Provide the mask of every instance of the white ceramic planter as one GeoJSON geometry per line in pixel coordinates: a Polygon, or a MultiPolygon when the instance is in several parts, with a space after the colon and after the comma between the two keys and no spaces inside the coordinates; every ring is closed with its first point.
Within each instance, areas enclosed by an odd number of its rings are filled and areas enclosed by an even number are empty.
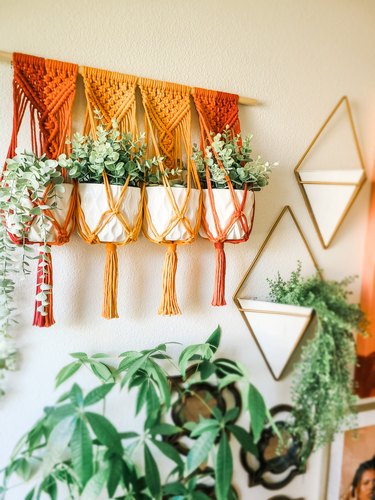
{"type": "Polygon", "coordinates": [[[238,301],[247,320],[251,328],[252,332],[273,375],[277,380],[281,377],[294,351],[298,345],[310,323],[313,312],[312,308],[239,298],[238,301]]]}
{"type": "MultiPolygon", "coordinates": [[[[146,188],[146,201],[152,223],[158,236],[164,233],[170,225],[171,220],[175,218],[175,212],[165,187],[163,186],[150,186],[146,188]]],[[[200,191],[197,189],[191,189],[185,214],[186,219],[188,219],[192,228],[196,227],[200,213],[200,191]]],[[[163,238],[168,241],[183,241],[191,239],[191,232],[187,230],[182,222],[178,222],[163,238]]],[[[187,194],[187,189],[183,187],[172,187],[171,189],[176,203],[180,210],[183,208],[187,194]]],[[[146,236],[153,240],[157,237],[146,222],[143,229],[146,236]]]]}
{"type": "MultiPolygon", "coordinates": [[[[62,184],[64,188],[64,193],[59,193],[56,197],[57,208],[52,210],[53,216],[60,226],[64,226],[69,209],[74,186],[66,183],[62,184]]],[[[28,240],[31,242],[43,242],[43,235],[40,218],[36,217],[33,222],[28,232],[28,240]]],[[[50,221],[47,221],[44,225],[46,228],[48,233],[47,242],[55,242],[58,236],[56,229],[50,221]]],[[[73,219],[72,219],[66,232],[69,232],[73,223],[73,219]]]]}
{"type": "MultiPolygon", "coordinates": [[[[91,232],[95,231],[103,213],[109,209],[106,192],[104,184],[96,184],[82,183],[78,185],[78,193],[82,210],[87,224],[91,232]]],[[[140,210],[142,210],[141,203],[141,189],[137,187],[128,187],[125,195],[120,207],[120,211],[124,216],[130,227],[134,227],[138,218],[140,210]]],[[[126,242],[130,237],[125,233],[121,224],[115,215],[105,225],[98,234],[98,238],[103,242],[126,242]]],[[[110,185],[112,196],[115,205],[119,199],[124,186],[114,185],[110,185]]]]}
{"type": "MultiPolygon", "coordinates": [[[[231,193],[229,189],[212,189],[213,197],[221,228],[225,229],[231,218],[235,209],[233,202],[231,193]]],[[[205,214],[205,219],[209,230],[215,239],[217,237],[217,233],[210,201],[208,189],[202,189],[203,199],[203,203],[205,214]]],[[[228,230],[226,238],[228,240],[241,240],[245,235],[244,231],[240,222],[236,221],[228,230]]],[[[246,201],[243,210],[249,225],[250,225],[253,214],[254,206],[254,191],[248,191],[246,201]]],[[[234,190],[234,194],[241,205],[244,194],[243,190],[234,190]]],[[[208,238],[207,234],[202,223],[199,233],[203,238],[208,238]]]]}

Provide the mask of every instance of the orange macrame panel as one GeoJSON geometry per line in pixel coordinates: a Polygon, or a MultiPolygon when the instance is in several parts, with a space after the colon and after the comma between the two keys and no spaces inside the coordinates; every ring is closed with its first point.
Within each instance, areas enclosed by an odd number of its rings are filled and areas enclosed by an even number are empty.
{"type": "Polygon", "coordinates": [[[356,379],[358,383],[358,394],[362,397],[366,397],[375,396],[375,173],[374,173],[372,185],[366,245],[363,275],[362,280],[361,306],[366,313],[370,323],[369,328],[370,338],[364,338],[358,335],[357,339],[358,365],[356,369],[356,379]]]}
{"type": "Polygon", "coordinates": [[[110,126],[112,119],[116,119],[119,125],[120,132],[137,132],[136,113],[136,92],[137,77],[109,71],[87,67],[83,67],[82,72],[84,83],[87,102],[87,108],[84,133],[91,131],[95,135],[95,129],[97,124],[94,115],[94,110],[98,110],[101,113],[103,121],[110,126]]]}
{"type": "MultiPolygon", "coordinates": [[[[230,192],[233,206],[233,213],[226,225],[222,226],[216,210],[209,171],[206,167],[206,175],[208,195],[216,230],[216,237],[209,229],[206,217],[206,208],[203,206],[202,224],[209,240],[214,243],[216,252],[216,266],[214,291],[212,305],[219,306],[226,305],[225,296],[225,285],[226,263],[224,248],[224,242],[239,243],[246,241],[249,237],[252,229],[255,211],[255,205],[253,205],[251,221],[248,221],[244,212],[244,208],[248,193],[246,187],[243,191],[242,201],[236,198],[230,178],[226,176],[227,185],[230,192]],[[228,232],[237,221],[242,229],[243,237],[239,239],[227,239],[228,232]]],[[[238,95],[231,94],[203,89],[195,89],[194,100],[199,118],[201,134],[200,146],[204,153],[207,144],[212,144],[212,134],[222,133],[227,126],[231,129],[232,135],[240,134],[240,123],[238,113],[238,95]]],[[[220,169],[226,171],[217,154],[213,151],[220,169]]]]}
{"type": "MultiPolygon", "coordinates": [[[[137,77],[88,67],[83,67],[82,72],[87,102],[87,108],[84,129],[84,134],[91,133],[95,138],[98,123],[95,117],[94,111],[98,110],[105,124],[110,128],[112,119],[116,119],[121,133],[130,132],[134,135],[138,135],[138,130],[136,118],[136,89],[137,77]]],[[[142,188],[137,217],[134,224],[130,224],[126,216],[121,210],[121,205],[126,196],[130,178],[125,183],[117,200],[113,197],[107,176],[104,171],[103,177],[108,208],[101,216],[95,228],[90,229],[86,221],[79,197],[78,198],[78,230],[80,235],[87,243],[92,244],[102,243],[98,235],[109,222],[116,218],[122,228],[124,240],[114,242],[106,242],[106,261],[104,275],[104,296],[102,316],[107,319],[118,318],[117,303],[118,279],[118,269],[117,246],[122,246],[137,240],[142,224],[143,192],[142,188]]]]}
{"type": "MultiPolygon", "coordinates": [[[[227,125],[235,135],[240,134],[240,123],[238,109],[238,102],[239,96],[235,94],[231,94],[218,91],[211,91],[206,89],[196,88],[194,92],[194,102],[199,115],[199,119],[205,123],[208,130],[215,133],[222,133],[227,125]]],[[[201,139],[204,140],[204,134],[201,134],[201,139]]],[[[201,122],[201,130],[204,128],[201,122]]],[[[204,148],[203,144],[201,144],[201,148],[204,148]]]]}
{"type": "MultiPolygon", "coordinates": [[[[24,54],[14,53],[13,58],[14,75],[13,80],[13,92],[14,108],[12,137],[7,157],[14,157],[17,144],[19,131],[27,109],[29,107],[30,119],[31,147],[34,153],[39,156],[45,153],[50,158],[56,158],[64,150],[66,138],[71,135],[71,116],[76,87],[76,80],[78,72],[78,65],[50,60],[24,54]]],[[[56,219],[52,211],[44,211],[51,221],[57,236],[55,241],[51,241],[47,245],[61,245],[67,242],[74,227],[75,191],[74,187],[66,219],[60,224],[56,219]]],[[[51,290],[47,315],[43,316],[38,312],[39,302],[35,302],[34,325],[41,326],[50,326],[54,323],[52,303],[53,299],[51,290]]],[[[46,270],[44,277],[38,266],[37,281],[37,294],[42,284],[41,279],[44,279],[44,283],[52,285],[52,257],[49,252],[46,270]]],[[[10,235],[13,241],[17,244],[24,243],[10,235]]],[[[49,189],[47,186],[44,198],[46,198],[49,189]]],[[[36,243],[31,240],[26,243],[36,243]]]]}
{"type": "Polygon", "coordinates": [[[149,154],[164,158],[159,165],[166,197],[166,202],[170,204],[173,214],[164,228],[158,231],[153,223],[146,196],[144,206],[144,233],[147,238],[156,243],[168,245],[163,270],[163,290],[159,313],[165,315],[181,314],[177,301],[175,282],[177,263],[176,245],[182,245],[190,243],[196,239],[200,224],[201,202],[201,195],[199,194],[196,220],[188,220],[187,213],[189,202],[193,200],[192,191],[193,185],[199,189],[199,179],[191,160],[191,123],[190,88],[186,86],[140,78],[139,82],[145,113],[145,127],[149,150],[149,154]],[[164,174],[166,169],[172,169],[186,164],[186,195],[181,207],[179,206],[168,179],[164,174]],[[186,238],[175,240],[169,239],[169,234],[178,225],[182,225],[186,230],[186,238]]]}

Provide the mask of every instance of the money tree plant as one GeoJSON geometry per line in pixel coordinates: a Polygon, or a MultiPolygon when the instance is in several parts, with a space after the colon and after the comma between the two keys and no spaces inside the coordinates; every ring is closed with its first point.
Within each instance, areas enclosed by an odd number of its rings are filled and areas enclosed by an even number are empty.
{"type": "Polygon", "coordinates": [[[221,339],[218,327],[205,343],[184,347],[176,363],[168,352],[169,344],[161,344],[152,349],[123,352],[116,363],[104,354],[72,353],[73,360],[57,374],[56,387],[66,384],[83,367],[89,368],[100,381],[100,385],[87,392],[76,382],[60,396],[55,404],[45,408],[41,418],[18,443],[7,466],[3,470],[2,492],[4,496],[18,481],[17,476],[31,484],[26,500],[36,500],[47,494],[52,499],[68,497],[72,499],[91,500],[102,495],[112,499],[153,499],[206,500],[213,497],[219,500],[236,499],[235,490],[231,487],[233,468],[232,443],[237,440],[244,449],[254,453],[263,428],[271,419],[262,396],[249,379],[244,368],[236,361],[215,357],[221,339]],[[215,405],[203,395],[208,386],[220,392],[234,384],[241,389],[237,405],[215,405]],[[171,416],[190,398],[195,398],[203,411],[194,418],[188,418],[178,424],[171,416]],[[123,403],[116,402],[117,420],[122,422],[120,427],[116,426],[105,413],[105,409],[114,397],[124,399],[123,403]],[[248,417],[244,428],[236,423],[241,407],[248,417]],[[142,430],[134,431],[135,416],[142,430]],[[134,402],[133,412],[128,400],[130,392],[134,393],[130,401],[134,402]],[[176,444],[182,434],[185,439],[183,446],[176,444]]]}

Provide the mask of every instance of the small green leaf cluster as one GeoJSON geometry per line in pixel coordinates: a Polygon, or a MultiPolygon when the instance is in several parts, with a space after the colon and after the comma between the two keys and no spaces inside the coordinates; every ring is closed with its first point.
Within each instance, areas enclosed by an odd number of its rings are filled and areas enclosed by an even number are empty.
{"type": "Polygon", "coordinates": [[[302,436],[308,429],[312,434],[316,449],[332,441],[336,433],[343,429],[348,423],[352,424],[355,416],[354,409],[356,398],[353,394],[353,369],[356,358],[355,344],[353,332],[365,334],[367,325],[364,313],[357,304],[350,303],[348,286],[352,281],[351,277],[340,282],[323,280],[318,274],[308,278],[301,277],[301,265],[299,262],[297,270],[293,272],[288,280],[284,280],[280,275],[275,279],[268,279],[271,301],[286,304],[291,304],[313,308],[317,317],[317,325],[315,336],[303,347],[301,359],[295,368],[292,395],[294,406],[292,432],[302,436]]]}
{"type": "Polygon", "coordinates": [[[229,359],[214,359],[220,342],[220,331],[218,327],[204,344],[191,345],[182,350],[177,365],[168,352],[168,344],[161,344],[152,349],[137,351],[126,351],[120,355],[120,361],[114,365],[106,354],[101,353],[90,356],[83,352],[72,353],[73,361],[60,370],[56,378],[57,387],[65,383],[83,367],[89,368],[102,383],[86,394],[77,383],[61,395],[55,405],[46,408],[42,417],[20,441],[13,453],[10,462],[3,471],[3,493],[11,486],[14,474],[33,483],[26,499],[37,500],[44,492],[53,500],[59,497],[60,488],[68,487],[71,499],[93,500],[106,490],[108,497],[141,500],[179,499],[184,500],[208,500],[206,479],[214,480],[213,492],[218,500],[235,500],[231,486],[233,467],[231,436],[246,450],[257,453],[255,445],[269,416],[262,396],[250,381],[241,365],[229,359]],[[207,411],[197,422],[187,421],[183,427],[170,423],[170,413],[176,397],[182,402],[187,395],[199,397],[195,392],[200,385],[208,382],[222,389],[235,382],[242,385],[242,406],[250,414],[251,432],[236,423],[241,408],[220,409],[207,404],[207,411]],[[124,396],[131,391],[136,393],[134,414],[143,419],[143,432],[134,432],[129,426],[129,405],[124,401],[119,410],[126,408],[122,422],[129,427],[119,430],[105,415],[106,402],[118,391],[124,396]],[[191,445],[186,457],[170,443],[183,432],[189,438],[191,445]],[[183,382],[181,393],[176,391],[167,369],[169,363],[183,382]],[[168,474],[164,478],[159,469],[160,453],[170,466],[168,474]],[[214,465],[207,468],[207,460],[214,465]]]}
{"type": "Polygon", "coordinates": [[[119,133],[117,120],[113,119],[110,128],[105,127],[98,112],[95,113],[99,123],[96,128],[96,136],[95,140],[91,135],[82,135],[78,132],[74,134],[71,144],[73,150],[68,158],[65,153],[59,156],[59,165],[67,169],[71,178],[77,179],[81,183],[92,183],[99,184],[103,183],[103,171],[107,175],[109,183],[115,185],[124,185],[129,177],[129,186],[138,187],[145,181],[146,175],[152,167],[159,165],[156,157],[149,160],[146,156],[147,147],[144,141],[145,134],[135,137],[130,133],[119,133]]]}
{"type": "MultiPolygon", "coordinates": [[[[57,161],[47,158],[45,154],[39,157],[32,152],[16,148],[16,156],[6,160],[6,167],[3,171],[3,177],[0,183],[1,190],[0,199],[0,209],[3,215],[7,232],[9,233],[22,244],[23,255],[22,260],[22,270],[27,273],[28,259],[36,258],[40,260],[38,266],[43,269],[43,275],[40,294],[36,299],[42,303],[37,308],[42,315],[46,315],[45,309],[49,302],[50,285],[46,284],[44,279],[47,256],[51,249],[47,246],[48,233],[51,223],[46,211],[57,209],[57,199],[64,191],[63,183],[64,179],[57,161]],[[34,257],[32,248],[26,242],[30,228],[30,226],[34,221],[39,229],[43,243],[41,250],[41,256],[34,257]],[[45,196],[46,187],[49,186],[48,194],[45,196]]],[[[4,246],[2,252],[0,248],[0,255],[4,255],[4,246]]]]}
{"type": "Polygon", "coordinates": [[[240,133],[234,137],[228,126],[223,132],[215,135],[212,132],[213,140],[212,145],[207,145],[203,153],[195,143],[193,147],[193,154],[192,158],[196,165],[202,188],[207,188],[207,170],[213,188],[220,189],[228,189],[228,179],[232,184],[234,189],[243,189],[246,187],[255,191],[259,191],[269,183],[269,175],[274,167],[278,165],[277,163],[264,162],[259,155],[254,161],[252,154],[252,149],[251,145],[252,135],[241,137],[240,133]],[[220,168],[219,161],[223,164],[224,169],[220,168]]]}

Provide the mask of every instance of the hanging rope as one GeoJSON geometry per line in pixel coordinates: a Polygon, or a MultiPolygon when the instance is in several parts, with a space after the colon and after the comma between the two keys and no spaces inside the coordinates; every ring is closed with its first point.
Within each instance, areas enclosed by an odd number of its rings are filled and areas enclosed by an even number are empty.
{"type": "MultiPolygon", "coordinates": [[[[73,64],[50,60],[24,54],[14,53],[13,58],[14,75],[13,80],[13,98],[14,104],[12,137],[8,153],[8,158],[15,157],[18,138],[18,134],[24,118],[26,110],[29,109],[30,119],[31,147],[34,153],[38,156],[46,153],[49,158],[55,159],[64,150],[66,137],[71,135],[71,117],[76,85],[78,66],[73,64]]],[[[41,249],[39,261],[45,260],[47,264],[43,272],[41,266],[38,266],[36,291],[38,295],[43,283],[50,286],[47,314],[43,315],[40,310],[41,303],[36,299],[33,326],[50,326],[54,324],[53,309],[53,299],[52,256],[49,251],[47,256],[41,249]]],[[[50,220],[53,227],[55,239],[48,241],[48,245],[61,245],[67,242],[74,227],[73,215],[75,207],[75,186],[70,197],[66,218],[62,221],[56,211],[46,210],[42,211],[50,220]]],[[[47,185],[43,198],[43,204],[48,204],[47,195],[51,188],[47,185]]],[[[25,242],[10,235],[13,241],[21,246],[25,242]]],[[[27,245],[40,242],[26,240],[27,245]]],[[[30,223],[30,229],[37,218],[35,216],[30,223]]]]}
{"type": "MultiPolygon", "coordinates": [[[[78,197],[78,231],[81,237],[89,244],[106,243],[106,260],[104,274],[104,296],[102,312],[102,316],[107,319],[118,318],[117,304],[118,282],[118,268],[117,247],[126,245],[137,240],[142,224],[143,193],[144,187],[140,188],[138,208],[136,215],[130,220],[131,215],[126,213],[123,207],[129,194],[129,176],[119,192],[115,197],[106,175],[103,171],[103,178],[108,209],[102,213],[95,226],[90,228],[86,220],[82,205],[83,200],[78,197]],[[123,237],[122,241],[102,241],[99,236],[101,232],[114,218],[122,227],[123,237]]],[[[110,128],[113,117],[117,121],[120,133],[131,132],[134,137],[138,135],[136,119],[136,77],[98,69],[83,67],[82,71],[87,102],[87,106],[84,130],[84,134],[90,133],[95,137],[97,124],[95,118],[94,111],[99,110],[104,123],[110,128]]]]}
{"type": "MultiPolygon", "coordinates": [[[[226,259],[224,248],[224,242],[237,244],[248,240],[252,230],[255,211],[255,197],[252,206],[250,221],[245,212],[245,207],[249,191],[245,185],[241,199],[238,198],[228,175],[225,177],[230,193],[233,210],[229,219],[224,226],[218,215],[209,170],[206,165],[206,174],[208,198],[206,202],[209,206],[203,205],[202,224],[208,239],[214,243],[216,254],[216,265],[214,291],[212,301],[213,306],[226,306],[225,293],[226,259]],[[228,235],[235,225],[240,227],[242,235],[241,239],[229,239],[228,235]],[[211,231],[207,219],[207,208],[211,210],[214,222],[215,232],[211,231]]],[[[201,133],[200,138],[201,149],[205,155],[205,146],[213,144],[211,132],[215,134],[223,132],[228,124],[234,137],[240,133],[240,123],[238,115],[238,96],[231,94],[203,89],[196,89],[194,96],[195,105],[198,113],[201,133]]],[[[220,168],[225,171],[224,166],[213,148],[213,153],[220,168]]]]}
{"type": "MultiPolygon", "coordinates": [[[[162,288],[162,297],[158,313],[164,315],[172,315],[181,314],[177,300],[175,280],[177,265],[176,245],[188,244],[195,240],[199,230],[201,211],[201,192],[197,196],[193,195],[193,187],[199,188],[199,179],[191,161],[191,123],[190,88],[185,86],[163,82],[159,82],[148,79],[140,79],[139,83],[145,112],[145,127],[150,153],[164,158],[159,164],[166,201],[171,209],[172,215],[161,230],[157,228],[150,211],[146,193],[144,205],[144,235],[154,243],[168,245],[163,269],[162,288]],[[186,184],[185,197],[178,200],[166,175],[166,170],[172,170],[181,165],[186,164],[186,184]],[[183,239],[172,240],[173,230],[180,227],[186,235],[183,239]]],[[[156,189],[152,187],[147,189],[156,189]]]]}

